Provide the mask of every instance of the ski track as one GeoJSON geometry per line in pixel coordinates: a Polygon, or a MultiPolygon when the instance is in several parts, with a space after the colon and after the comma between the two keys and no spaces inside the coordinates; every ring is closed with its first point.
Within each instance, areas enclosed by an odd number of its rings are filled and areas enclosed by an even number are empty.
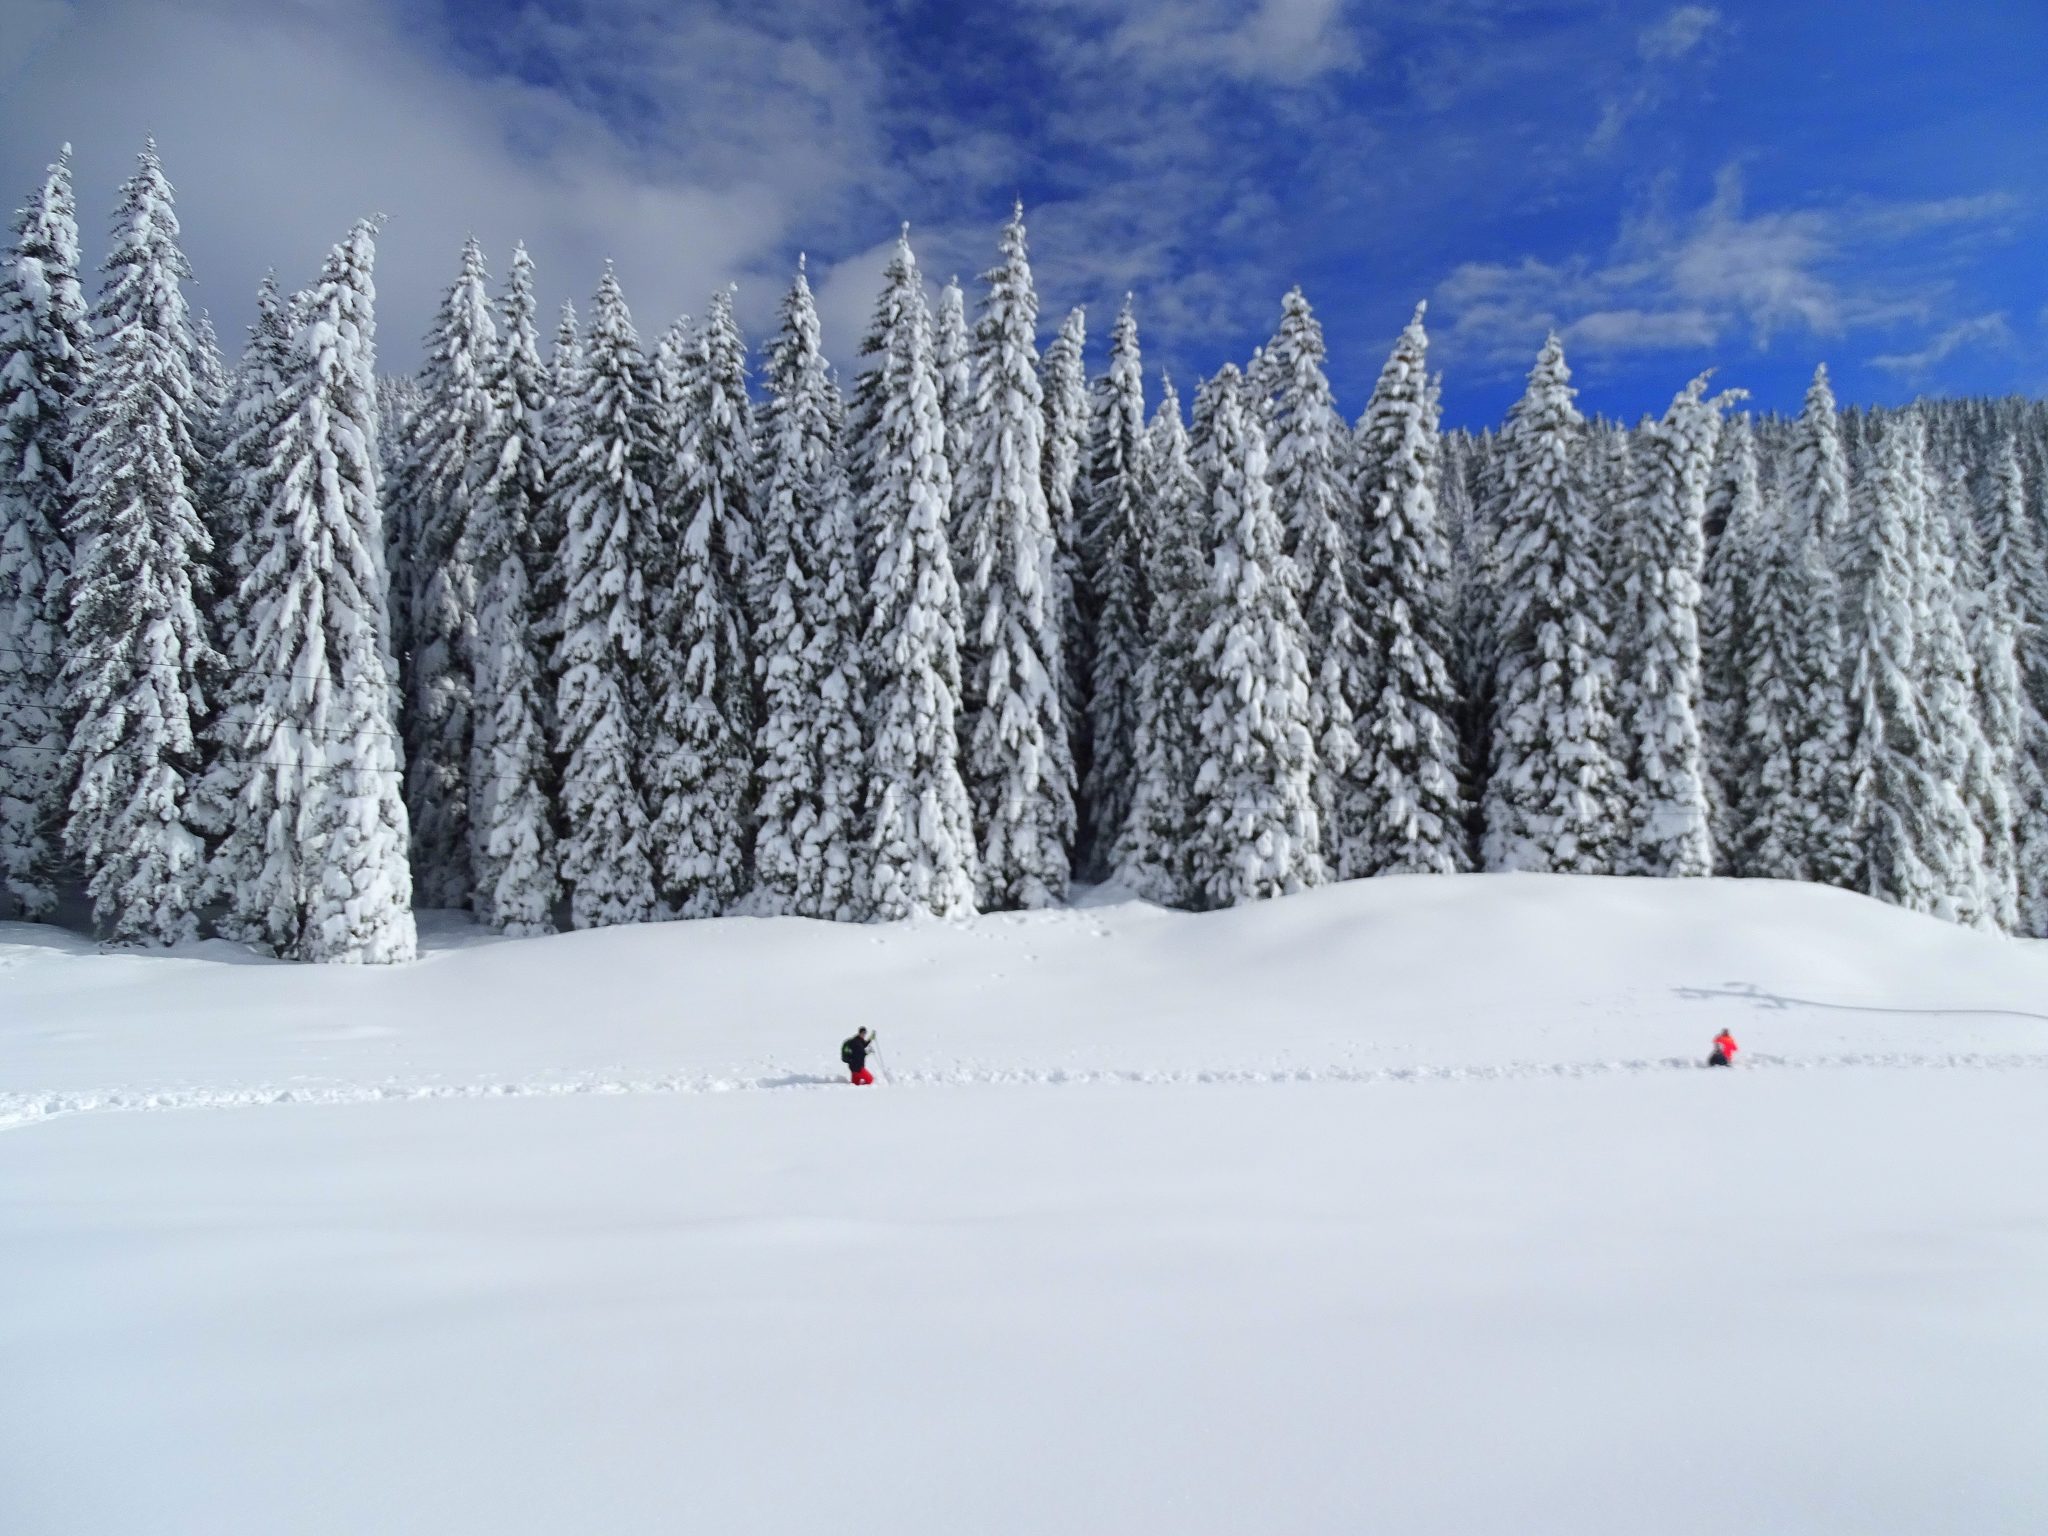
{"type": "MultiPolygon", "coordinates": [[[[74,1115],[256,1108],[285,1105],[339,1106],[414,1101],[707,1094],[839,1088],[846,1085],[841,1077],[783,1071],[756,1075],[588,1077],[458,1083],[436,1081],[228,1087],[121,1088],[64,1092],[0,1092],[0,1133],[74,1115]]],[[[1704,1063],[1688,1056],[1575,1062],[1397,1066],[1373,1069],[1344,1066],[1157,1070],[1101,1068],[915,1070],[888,1074],[878,1086],[900,1088],[1104,1086],[1132,1087],[1255,1086],[1316,1083],[1352,1085],[1574,1079],[1703,1069],[1704,1063]]],[[[1963,1070],[2048,1070],[2048,1054],[1951,1054],[1871,1053],[1787,1058],[1752,1052],[1735,1071],[1882,1069],[1963,1070]]]]}

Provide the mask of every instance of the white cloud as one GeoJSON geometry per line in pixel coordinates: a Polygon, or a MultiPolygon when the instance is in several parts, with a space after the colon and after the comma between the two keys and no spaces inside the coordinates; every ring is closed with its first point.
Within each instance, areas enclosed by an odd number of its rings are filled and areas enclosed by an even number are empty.
{"type": "Polygon", "coordinates": [[[1597,355],[1708,348],[1744,334],[1760,348],[1785,331],[1829,337],[1927,317],[1942,293],[1938,282],[1893,285],[1857,275],[1874,250],[1896,256],[1902,242],[1927,231],[1980,232],[1996,227],[2013,205],[1998,195],[1919,202],[1748,211],[1738,167],[1722,170],[1707,204],[1677,219],[1654,206],[1625,221],[1607,253],[1555,262],[1467,263],[1456,268],[1437,289],[1438,337],[1447,350],[1506,369],[1532,356],[1546,331],[1556,330],[1582,351],[1597,355]]]}
{"type": "Polygon", "coordinates": [[[1659,106],[1667,92],[1673,67],[1694,53],[1722,24],[1721,12],[1710,7],[1684,4],[1638,34],[1636,47],[1641,63],[1634,81],[1618,94],[1610,95],[1603,103],[1601,117],[1587,144],[1596,155],[1616,147],[1630,123],[1659,106]]]}
{"type": "Polygon", "coordinates": [[[1718,338],[1714,315],[1700,307],[1662,311],[1635,309],[1598,310],[1575,318],[1565,328],[1571,340],[1581,348],[1595,352],[1660,351],[1708,346],[1718,338]]]}
{"type": "Polygon", "coordinates": [[[1105,42],[1108,54],[1152,73],[1166,75],[1215,74],[1246,81],[1294,87],[1359,65],[1365,57],[1365,36],[1350,18],[1348,0],[1175,0],[1044,0],[1054,12],[1086,13],[1117,18],[1105,42]]]}
{"type": "Polygon", "coordinates": [[[300,284],[357,216],[380,211],[380,348],[387,368],[410,367],[466,234],[480,237],[500,274],[515,238],[534,253],[545,301],[586,300],[606,259],[614,259],[644,338],[737,279],[741,319],[757,336],[769,326],[798,248],[809,248],[831,356],[850,372],[898,219],[908,216],[926,274],[971,278],[989,264],[1011,192],[1048,176],[1073,188],[1029,210],[1048,328],[1072,302],[1111,303],[1135,288],[1149,327],[1197,342],[1261,313],[1285,282],[1249,275],[1269,192],[1255,148],[1215,124],[1218,93],[1247,84],[1301,99],[1363,57],[1365,42],[1344,0],[1043,0],[1031,45],[1056,84],[1037,104],[1042,126],[1027,136],[983,124],[890,37],[890,1],[760,0],[753,6],[594,0],[567,13],[546,5],[512,6],[463,34],[463,14],[387,0],[0,0],[10,11],[0,74],[0,190],[29,187],[62,140],[73,139],[89,259],[142,136],[154,132],[176,186],[200,303],[234,348],[264,269],[300,284]],[[1210,247],[1208,231],[1250,234],[1210,247]]]}
{"type": "MultiPolygon", "coordinates": [[[[874,185],[882,158],[858,53],[828,67],[806,43],[722,35],[719,71],[691,61],[705,22],[663,30],[659,12],[608,8],[620,65],[608,76],[572,58],[559,86],[542,88],[491,62],[459,70],[445,42],[375,0],[284,5],[252,0],[81,0],[32,12],[38,40],[0,65],[0,173],[23,188],[66,137],[75,142],[81,219],[90,252],[143,135],[154,132],[177,191],[198,304],[211,308],[231,349],[263,269],[274,264],[288,284],[310,280],[326,247],[364,212],[388,214],[379,256],[380,348],[388,364],[409,366],[467,232],[480,236],[501,272],[513,240],[526,240],[550,298],[588,295],[606,258],[615,258],[643,335],[737,277],[746,314],[765,322],[786,278],[783,259],[800,222],[829,224],[846,189],[874,185]],[[673,88],[677,105],[642,117],[632,137],[611,126],[596,92],[673,88]]],[[[538,51],[556,45],[530,11],[506,46],[538,51]]]]}
{"type": "Polygon", "coordinates": [[[1964,347],[1983,342],[2001,348],[2010,345],[2012,338],[2007,313],[1995,312],[1964,320],[1939,332],[1921,348],[1910,353],[1881,355],[1871,359],[1874,366],[1905,378],[1919,378],[1964,347]]]}
{"type": "Polygon", "coordinates": [[[1662,62],[1682,58],[1693,51],[1722,21],[1721,13],[1715,8],[1698,5],[1684,5],[1674,9],[1658,22],[1641,33],[1638,40],[1639,51],[1645,59],[1662,62]]]}

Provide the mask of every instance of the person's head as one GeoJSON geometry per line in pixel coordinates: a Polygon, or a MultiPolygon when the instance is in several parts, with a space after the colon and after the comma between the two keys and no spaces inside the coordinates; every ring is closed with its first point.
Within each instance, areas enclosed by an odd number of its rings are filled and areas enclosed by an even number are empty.
{"type": "Polygon", "coordinates": [[[857,1032],[860,1038],[865,1039],[869,1037],[869,1030],[865,1027],[861,1027],[857,1032]]]}

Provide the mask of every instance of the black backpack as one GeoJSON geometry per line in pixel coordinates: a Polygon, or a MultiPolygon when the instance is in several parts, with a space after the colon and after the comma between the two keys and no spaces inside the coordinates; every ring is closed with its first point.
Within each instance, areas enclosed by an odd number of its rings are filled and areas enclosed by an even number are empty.
{"type": "Polygon", "coordinates": [[[851,1066],[853,1059],[856,1038],[850,1038],[842,1045],[841,1056],[842,1064],[851,1066]]]}

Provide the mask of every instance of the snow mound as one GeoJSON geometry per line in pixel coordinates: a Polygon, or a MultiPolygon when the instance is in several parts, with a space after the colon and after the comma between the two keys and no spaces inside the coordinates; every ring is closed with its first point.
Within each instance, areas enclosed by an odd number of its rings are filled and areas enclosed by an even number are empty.
{"type": "Polygon", "coordinates": [[[88,1107],[258,1102],[295,1095],[329,1103],[433,1093],[672,1091],[800,1085],[836,1078],[836,1042],[862,1024],[879,1032],[883,1075],[902,1083],[1269,1081],[1641,1068],[1696,1060],[1717,1028],[1732,1026],[1754,1062],[2023,1061],[2048,1051],[2048,946],[1984,936],[1828,888],[1780,883],[1498,876],[1386,877],[1203,916],[1162,911],[1106,889],[1065,910],[870,927],[751,917],[595,930],[537,939],[500,940],[449,914],[423,921],[424,959],[408,967],[340,970],[283,965],[215,941],[164,954],[99,954],[88,941],[44,927],[0,924],[0,1114],[16,1121],[88,1107]]]}

